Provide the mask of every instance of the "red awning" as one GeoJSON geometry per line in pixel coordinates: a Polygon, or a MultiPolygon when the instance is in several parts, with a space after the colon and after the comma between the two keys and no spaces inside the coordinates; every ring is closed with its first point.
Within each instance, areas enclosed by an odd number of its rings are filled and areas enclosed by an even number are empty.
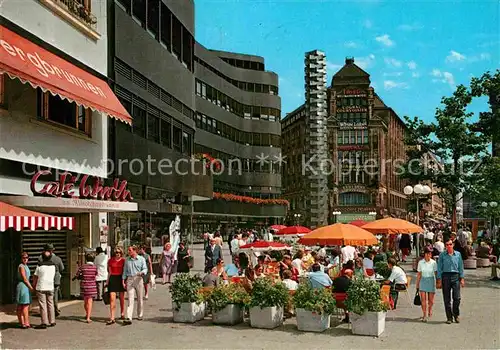
{"type": "Polygon", "coordinates": [[[38,228],[42,228],[46,230],[53,229],[61,230],[62,228],[66,228],[72,230],[74,226],[74,218],[70,217],[58,217],[32,211],[1,202],[0,203],[0,232],[3,232],[10,228],[20,231],[24,228],[31,230],[34,230],[38,228]]]}
{"type": "Polygon", "coordinates": [[[121,104],[107,83],[26,39],[0,25],[0,73],[6,73],[12,78],[17,78],[24,83],[28,82],[35,88],[40,88],[44,91],[49,91],[87,108],[101,112],[128,124],[132,124],[132,118],[121,104]]]}

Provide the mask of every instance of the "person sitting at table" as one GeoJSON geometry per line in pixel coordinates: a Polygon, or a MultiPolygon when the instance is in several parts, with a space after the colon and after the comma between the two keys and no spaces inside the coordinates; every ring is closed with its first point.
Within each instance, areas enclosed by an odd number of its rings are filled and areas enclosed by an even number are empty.
{"type": "Polygon", "coordinates": [[[289,270],[285,270],[283,273],[283,278],[282,282],[286,287],[289,291],[293,291],[297,290],[298,286],[298,284],[296,281],[292,280],[292,272],[289,270]]]}
{"type": "Polygon", "coordinates": [[[342,275],[344,274],[346,270],[352,270],[354,273],[355,265],[355,264],[353,260],[350,260],[342,266],[342,270],[340,271],[340,275],[342,275]]]}
{"type": "Polygon", "coordinates": [[[254,269],[254,274],[255,278],[263,278],[267,276],[265,275],[263,265],[256,265],[254,269]]]}
{"type": "Polygon", "coordinates": [[[303,274],[305,271],[305,266],[302,259],[303,259],[304,255],[303,251],[301,250],[300,250],[296,253],[295,258],[292,262],[292,266],[296,268],[299,273],[299,276],[303,275],[303,274]]]}
{"type": "Polygon", "coordinates": [[[219,277],[217,267],[214,267],[204,276],[203,281],[203,286],[206,287],[217,287],[219,284],[219,277]]]}
{"type": "Polygon", "coordinates": [[[363,265],[363,260],[360,258],[356,258],[355,261],[355,268],[354,272],[355,274],[355,278],[360,279],[367,277],[369,277],[366,273],[364,268],[363,265]]]}
{"type": "Polygon", "coordinates": [[[298,282],[299,271],[292,265],[292,260],[290,255],[283,255],[283,260],[279,262],[280,266],[280,278],[284,280],[284,271],[289,270],[291,271],[292,275],[291,279],[296,282],[298,282]]]}
{"type": "Polygon", "coordinates": [[[398,299],[399,291],[406,290],[407,279],[406,274],[402,268],[398,266],[396,260],[391,257],[388,261],[388,266],[391,270],[391,274],[386,282],[385,280],[383,284],[387,284],[391,285],[391,296],[394,302],[394,306],[393,309],[396,309],[398,299]]]}
{"type": "Polygon", "coordinates": [[[322,272],[319,264],[316,263],[312,265],[312,270],[313,271],[308,274],[309,281],[311,285],[314,289],[324,288],[328,288],[332,286],[332,281],[330,277],[326,273],[322,272]]]}
{"type": "Polygon", "coordinates": [[[374,253],[373,251],[369,251],[365,254],[365,258],[363,260],[363,268],[365,272],[366,275],[371,278],[375,278],[374,263],[373,261],[374,257],[374,253]]]}
{"type": "Polygon", "coordinates": [[[345,313],[345,317],[342,322],[349,323],[349,314],[346,307],[345,302],[347,298],[347,292],[352,282],[353,272],[352,270],[345,270],[343,275],[336,278],[332,281],[332,289],[335,294],[336,304],[337,307],[343,309],[345,313]]]}
{"type": "Polygon", "coordinates": [[[239,262],[239,257],[235,256],[234,258],[234,262],[225,266],[224,271],[229,278],[238,276],[242,273],[239,262]]]}

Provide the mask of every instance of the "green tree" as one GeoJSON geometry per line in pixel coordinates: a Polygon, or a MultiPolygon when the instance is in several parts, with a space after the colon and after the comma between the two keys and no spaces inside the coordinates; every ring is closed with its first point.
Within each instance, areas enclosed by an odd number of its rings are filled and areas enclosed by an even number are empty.
{"type": "Polygon", "coordinates": [[[404,166],[402,177],[407,179],[412,183],[429,181],[441,189],[440,195],[445,201],[452,213],[456,212],[457,203],[460,199],[459,195],[470,188],[474,179],[475,169],[479,160],[483,156],[488,141],[477,130],[477,126],[471,122],[473,113],[466,111],[472,100],[472,94],[464,85],[458,85],[451,97],[442,97],[441,106],[436,109],[434,121],[427,123],[416,117],[412,118],[405,117],[407,124],[406,140],[408,145],[407,162],[404,166]],[[435,164],[433,160],[425,160],[424,154],[432,154],[440,164],[435,164]]]}

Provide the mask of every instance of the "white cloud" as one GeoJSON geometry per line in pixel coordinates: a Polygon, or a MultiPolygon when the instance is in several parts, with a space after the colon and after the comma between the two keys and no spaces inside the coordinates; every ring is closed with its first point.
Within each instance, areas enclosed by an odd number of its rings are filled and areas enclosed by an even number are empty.
{"type": "Polygon", "coordinates": [[[382,75],[388,77],[398,77],[403,75],[403,73],[401,72],[386,72],[382,75]]]}
{"type": "Polygon", "coordinates": [[[411,61],[407,62],[407,65],[410,70],[415,70],[417,67],[417,65],[415,61],[411,61]]]}
{"type": "Polygon", "coordinates": [[[406,31],[414,31],[418,30],[423,29],[423,26],[421,24],[417,23],[412,23],[414,24],[403,24],[398,27],[399,30],[406,31]]]}
{"type": "Polygon", "coordinates": [[[469,63],[470,62],[474,62],[490,60],[491,59],[491,55],[488,53],[483,52],[478,55],[472,56],[468,58],[469,63]]]}
{"type": "Polygon", "coordinates": [[[465,60],[466,58],[466,56],[456,51],[452,50],[451,50],[449,55],[446,58],[446,62],[452,63],[465,60]]]}
{"type": "Polygon", "coordinates": [[[384,58],[384,62],[385,62],[387,66],[398,68],[402,66],[402,62],[393,58],[386,58],[388,57],[384,58]]]}
{"type": "Polygon", "coordinates": [[[336,73],[342,66],[343,65],[333,63],[328,61],[326,62],[327,70],[329,70],[336,73]]]}
{"type": "Polygon", "coordinates": [[[420,77],[420,73],[414,72],[413,71],[412,76],[413,78],[417,78],[420,77]]]}
{"type": "Polygon", "coordinates": [[[398,82],[390,80],[385,80],[384,83],[384,87],[386,90],[390,90],[395,88],[406,89],[408,88],[408,84],[407,84],[403,82],[398,82]]]}
{"type": "Polygon", "coordinates": [[[367,19],[367,20],[364,21],[363,26],[368,29],[372,28],[373,26],[373,25],[372,21],[367,19]]]}
{"type": "Polygon", "coordinates": [[[387,34],[383,34],[385,35],[378,36],[374,39],[378,42],[384,45],[385,46],[390,47],[395,45],[395,42],[392,40],[391,40],[389,35],[387,34]]]}
{"type": "Polygon", "coordinates": [[[360,68],[365,69],[366,69],[372,66],[375,61],[375,55],[371,54],[369,56],[365,57],[360,57],[355,59],[355,64],[359,66],[360,68]]]}
{"type": "Polygon", "coordinates": [[[433,69],[431,73],[431,75],[435,78],[431,80],[434,82],[440,82],[448,84],[451,88],[454,88],[456,84],[455,83],[454,77],[452,73],[444,71],[440,71],[439,69],[433,69]]]}
{"type": "Polygon", "coordinates": [[[355,42],[351,41],[346,42],[344,45],[346,48],[357,48],[358,46],[355,42]]]}

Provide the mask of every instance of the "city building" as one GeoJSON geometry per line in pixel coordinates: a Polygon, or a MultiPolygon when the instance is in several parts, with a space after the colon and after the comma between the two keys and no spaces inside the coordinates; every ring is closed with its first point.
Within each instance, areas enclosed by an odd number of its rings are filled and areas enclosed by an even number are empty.
{"type": "Polygon", "coordinates": [[[275,163],[280,153],[280,113],[281,103],[278,93],[278,75],[266,70],[262,57],[210,50],[195,41],[194,1],[154,0],[116,0],[109,5],[109,77],[121,102],[134,118],[133,128],[115,122],[111,124],[109,154],[114,163],[152,158],[156,160],[155,175],[144,172],[137,174],[137,168],[114,169],[115,173],[128,180],[130,189],[139,204],[139,212],[133,215],[126,213],[116,215],[111,222],[115,229],[114,240],[143,240],[152,233],[156,237],[167,235],[170,223],[177,214],[181,216],[181,229],[186,235],[192,226],[195,236],[201,237],[202,233],[219,229],[228,231],[229,227],[273,223],[286,215],[286,203],[278,201],[281,190],[281,178],[279,164],[275,163]],[[179,164],[182,169],[160,174],[159,160],[169,160],[173,164],[179,164]],[[266,158],[259,162],[260,155],[266,158]]]}
{"type": "MultiPolygon", "coordinates": [[[[327,217],[329,222],[348,222],[358,219],[368,221],[384,216],[406,217],[407,199],[403,192],[405,181],[398,177],[397,166],[406,160],[404,137],[405,125],[393,109],[387,106],[371,86],[369,74],[355,64],[354,58],[347,58],[344,66],[333,76],[332,83],[327,92],[328,96],[328,143],[329,160],[320,170],[328,175],[328,207],[321,210],[327,217]]],[[[303,105],[282,119],[283,154],[288,160],[283,175],[284,197],[290,200],[289,222],[299,222],[306,225],[313,225],[311,218],[314,214],[309,204],[311,199],[310,192],[305,179],[299,179],[308,163],[302,162],[302,154],[307,154],[310,147],[306,136],[308,132],[307,108],[303,105]]]]}
{"type": "Polygon", "coordinates": [[[108,149],[108,127],[111,121],[128,128],[132,121],[131,117],[119,102],[107,83],[107,36],[106,3],[98,0],[34,1],[7,0],[2,2],[0,40],[1,61],[0,68],[0,208],[12,208],[7,221],[5,213],[0,214],[0,240],[2,285],[0,289],[0,303],[12,303],[16,269],[21,251],[26,251],[30,255],[29,266],[33,269],[45,243],[52,243],[66,267],[61,284],[62,295],[79,294],[78,281],[71,283],[71,276],[76,273],[77,263],[83,262],[84,247],[95,247],[101,244],[101,236],[105,236],[107,222],[106,212],[121,211],[136,211],[137,207],[126,188],[126,182],[112,178],[102,182],[107,176],[106,160],[108,149]],[[62,218],[55,218],[42,227],[24,213],[23,209],[34,210],[36,215],[52,214],[62,218]]]}
{"type": "Polygon", "coordinates": [[[209,201],[201,201],[194,203],[194,225],[195,235],[220,228],[226,234],[235,226],[254,228],[276,223],[286,215],[286,204],[280,201],[281,191],[281,127],[280,120],[281,101],[278,95],[278,75],[265,69],[265,63],[262,57],[213,50],[209,50],[197,42],[195,46],[196,112],[195,152],[198,156],[205,155],[217,161],[221,168],[214,172],[213,178],[214,198],[209,201]]]}

